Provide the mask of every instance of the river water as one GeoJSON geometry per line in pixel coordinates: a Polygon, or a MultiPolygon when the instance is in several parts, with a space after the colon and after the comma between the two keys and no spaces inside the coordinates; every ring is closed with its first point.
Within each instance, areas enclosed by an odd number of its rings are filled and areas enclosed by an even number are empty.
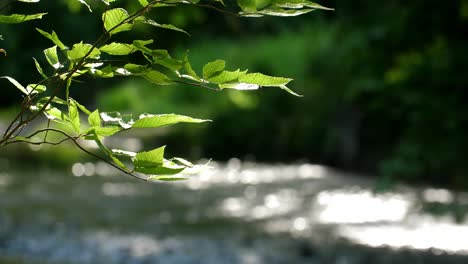
{"type": "Polygon", "coordinates": [[[375,182],[370,178],[341,172],[315,164],[273,165],[259,164],[232,159],[226,163],[211,162],[212,169],[191,176],[188,181],[168,183],[145,183],[121,175],[103,163],[76,163],[66,171],[45,168],[31,169],[10,165],[4,159],[0,173],[0,263],[43,263],[110,263],[172,263],[176,264],[203,263],[245,263],[249,264],[272,263],[337,263],[468,263],[468,222],[464,220],[468,203],[468,194],[433,188],[398,186],[385,193],[374,193],[375,182]]]}

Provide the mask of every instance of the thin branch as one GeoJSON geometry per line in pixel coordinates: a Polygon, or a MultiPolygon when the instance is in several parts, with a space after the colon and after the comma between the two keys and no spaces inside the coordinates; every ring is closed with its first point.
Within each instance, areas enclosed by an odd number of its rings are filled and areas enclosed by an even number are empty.
{"type": "Polygon", "coordinates": [[[44,144],[53,145],[58,145],[66,141],[71,140],[80,150],[93,157],[104,162],[125,174],[133,177],[143,181],[149,181],[145,178],[139,177],[131,172],[124,169],[104,158],[88,150],[79,144],[78,139],[83,135],[73,136],[68,135],[66,132],[57,129],[51,128],[47,128],[36,131],[30,135],[24,138],[29,139],[33,137],[38,134],[46,132],[55,132],[60,134],[64,136],[65,138],[57,142],[42,141],[40,142],[17,140],[8,142],[4,145],[7,145],[17,143],[26,143],[34,145],[40,145],[44,144]]]}

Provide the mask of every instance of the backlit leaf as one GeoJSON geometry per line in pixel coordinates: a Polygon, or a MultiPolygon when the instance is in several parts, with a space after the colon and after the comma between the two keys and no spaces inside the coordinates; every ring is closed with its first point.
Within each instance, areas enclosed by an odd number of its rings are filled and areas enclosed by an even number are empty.
{"type": "Polygon", "coordinates": [[[216,60],[206,64],[203,68],[203,77],[206,79],[217,73],[218,73],[224,70],[225,66],[225,61],[221,60],[216,60]]]}
{"type": "Polygon", "coordinates": [[[0,77],[1,78],[2,78],[6,79],[22,92],[26,94],[28,94],[28,91],[17,81],[13,78],[8,76],[4,76],[0,77]]]}
{"type": "Polygon", "coordinates": [[[162,146],[162,147],[155,149],[151,151],[143,152],[138,152],[132,160],[135,166],[138,167],[154,167],[162,165],[164,160],[164,156],[165,146],[162,146]]]}
{"type": "Polygon", "coordinates": [[[115,34],[120,32],[127,31],[132,29],[132,24],[126,22],[126,20],[129,16],[126,10],[122,8],[116,8],[107,11],[103,13],[102,18],[102,19],[104,23],[104,28],[111,34],[115,34]]]}
{"type": "Polygon", "coordinates": [[[189,179],[185,177],[171,176],[151,176],[147,179],[150,180],[167,181],[181,181],[189,179]]]}
{"type": "Polygon", "coordinates": [[[132,44],[120,43],[119,43],[114,42],[107,45],[105,45],[101,47],[100,48],[101,51],[111,55],[128,55],[136,51],[137,51],[133,46],[132,44]]]}
{"type": "Polygon", "coordinates": [[[70,60],[70,61],[75,63],[81,60],[86,56],[89,58],[99,58],[100,52],[100,50],[96,48],[89,44],[84,43],[80,43],[74,44],[71,50],[69,51],[68,51],[67,55],[70,60]]]}
{"type": "Polygon", "coordinates": [[[95,127],[100,127],[101,125],[101,120],[99,110],[96,109],[96,110],[91,113],[88,117],[88,122],[90,126],[95,127]]]}
{"type": "Polygon", "coordinates": [[[38,61],[34,58],[33,58],[36,68],[39,74],[45,79],[47,79],[48,78],[46,74],[44,72],[41,66],[38,61]]]}
{"type": "Polygon", "coordinates": [[[42,30],[38,28],[35,29],[42,35],[50,40],[62,50],[66,49],[67,47],[62,43],[58,37],[58,36],[55,31],[52,31],[52,33],[49,33],[42,30]]]}
{"type": "Polygon", "coordinates": [[[53,68],[58,69],[61,67],[61,64],[60,64],[57,52],[57,47],[56,45],[52,47],[47,49],[46,49],[43,51],[46,58],[46,59],[53,68]]]}
{"type": "Polygon", "coordinates": [[[36,14],[27,15],[21,14],[1,15],[0,16],[0,23],[13,24],[20,23],[28,21],[43,18],[41,17],[45,15],[48,13],[38,13],[36,14]]]}
{"type": "Polygon", "coordinates": [[[243,83],[254,84],[261,86],[279,86],[288,84],[292,79],[280,77],[274,77],[266,75],[259,73],[252,73],[241,76],[238,80],[243,83]]]}
{"type": "Polygon", "coordinates": [[[164,114],[158,115],[144,114],[146,115],[141,115],[139,119],[133,123],[132,128],[156,128],[175,124],[180,123],[199,123],[208,122],[211,120],[198,119],[187,116],[174,114],[164,114]]]}
{"type": "Polygon", "coordinates": [[[79,133],[81,132],[80,123],[80,118],[78,108],[74,100],[71,99],[69,103],[69,114],[70,122],[73,127],[75,131],[75,132],[79,133]]]}
{"type": "Polygon", "coordinates": [[[247,73],[247,71],[243,71],[238,70],[234,71],[223,71],[216,74],[212,76],[207,79],[208,81],[215,84],[219,84],[236,81],[239,78],[243,76],[247,73]]]}

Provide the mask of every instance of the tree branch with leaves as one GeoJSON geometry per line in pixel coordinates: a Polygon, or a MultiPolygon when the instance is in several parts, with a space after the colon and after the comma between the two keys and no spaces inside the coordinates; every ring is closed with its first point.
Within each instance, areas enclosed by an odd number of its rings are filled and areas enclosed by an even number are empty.
{"type": "MultiPolygon", "coordinates": [[[[114,35],[132,30],[137,23],[174,31],[189,35],[187,31],[170,24],[160,24],[147,16],[153,12],[157,13],[162,7],[175,7],[181,5],[192,5],[212,9],[242,17],[281,16],[292,16],[301,15],[319,9],[328,10],[330,9],[306,0],[237,0],[238,11],[226,10],[222,1],[174,0],[139,0],[140,9],[130,14],[126,9],[116,6],[124,0],[100,0],[109,7],[99,16],[103,26],[103,31],[93,43],[78,42],[68,46],[62,42],[55,31],[49,32],[39,29],[35,30],[53,43],[52,47],[44,49],[44,55],[50,70],[45,70],[38,60],[34,59],[34,63],[41,78],[38,82],[24,86],[20,82],[9,76],[1,76],[24,94],[21,109],[2,134],[0,141],[0,148],[13,144],[24,143],[38,145],[42,144],[57,145],[71,140],[77,148],[94,157],[106,162],[121,172],[146,181],[151,180],[171,181],[185,179],[184,175],[203,166],[195,165],[182,158],[168,158],[164,156],[165,146],[148,151],[134,152],[118,149],[111,149],[105,145],[105,138],[113,136],[123,131],[170,126],[180,123],[202,123],[210,120],[174,114],[155,114],[127,115],[116,112],[101,112],[97,109],[91,111],[73,98],[72,84],[85,76],[103,79],[121,77],[138,77],[143,78],[157,86],[182,84],[205,88],[216,91],[227,89],[246,90],[256,90],[262,87],[276,87],[296,96],[300,96],[287,87],[292,79],[272,76],[261,73],[251,73],[246,70],[226,70],[226,61],[218,60],[206,63],[198,73],[193,69],[186,52],[181,58],[174,58],[168,50],[155,48],[153,39],[135,39],[130,43],[114,42],[114,35]],[[28,135],[23,135],[22,130],[41,115],[46,117],[46,128],[37,130],[28,135]],[[96,154],[82,147],[81,141],[92,141],[99,147],[101,154],[96,154]],[[57,141],[48,141],[47,136],[50,132],[63,137],[57,141]],[[137,53],[145,59],[145,64],[136,63],[137,53]],[[39,135],[43,135],[43,139],[35,140],[39,135]]],[[[45,12],[35,14],[20,14],[0,15],[0,23],[13,24],[47,17],[45,12]]],[[[41,0],[19,0],[2,3],[1,10],[14,2],[37,3],[41,0]]],[[[91,11],[91,7],[83,0],[77,0],[91,11]]]]}

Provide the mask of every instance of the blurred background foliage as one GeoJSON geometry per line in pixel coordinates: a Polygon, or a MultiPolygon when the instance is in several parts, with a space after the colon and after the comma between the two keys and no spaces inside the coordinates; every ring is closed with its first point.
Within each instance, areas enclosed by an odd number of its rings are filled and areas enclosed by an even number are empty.
{"type": "MultiPolygon", "coordinates": [[[[292,88],[305,97],[297,98],[276,89],[265,89],[253,92],[226,91],[215,92],[187,86],[156,87],[143,81],[131,79],[99,80],[88,79],[83,83],[76,83],[72,91],[78,99],[103,111],[176,113],[211,119],[216,122],[199,126],[183,126],[144,140],[148,144],[168,144],[172,154],[197,159],[203,157],[224,160],[234,156],[268,162],[288,162],[304,160],[382,176],[382,184],[401,180],[436,184],[458,189],[468,189],[468,167],[465,154],[468,144],[467,64],[468,0],[438,1],[363,1],[330,0],[319,3],[337,9],[333,12],[318,12],[294,18],[239,18],[211,10],[191,7],[166,8],[153,13],[153,18],[161,23],[171,23],[189,31],[190,37],[176,33],[147,27],[138,28],[137,32],[122,34],[120,41],[130,40],[137,35],[155,37],[155,45],[172,50],[175,57],[188,50],[195,69],[199,71],[204,63],[216,59],[226,59],[229,69],[243,68],[268,74],[295,78],[292,88]]],[[[2,12],[11,13],[16,9],[49,12],[44,20],[12,26],[1,26],[0,31],[4,38],[0,45],[9,55],[0,59],[0,72],[27,83],[38,79],[31,57],[43,60],[41,51],[51,43],[34,31],[31,24],[49,32],[54,29],[65,43],[92,42],[101,31],[100,20],[74,0],[43,1],[37,5],[13,5],[2,12]]],[[[20,94],[3,80],[0,101],[5,116],[16,108],[20,94]]],[[[130,9],[137,9],[136,1],[121,1],[130,9]]],[[[97,0],[94,8],[103,8],[97,0]]]]}

